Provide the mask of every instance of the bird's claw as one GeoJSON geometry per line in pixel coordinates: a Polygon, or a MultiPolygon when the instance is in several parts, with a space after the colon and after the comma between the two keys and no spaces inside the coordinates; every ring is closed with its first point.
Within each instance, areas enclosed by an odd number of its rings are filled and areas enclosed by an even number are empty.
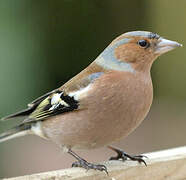
{"type": "Polygon", "coordinates": [[[81,167],[86,169],[87,171],[91,169],[102,171],[106,172],[107,176],[108,174],[107,167],[105,165],[97,164],[90,163],[85,160],[82,159],[82,160],[77,161],[72,164],[72,167],[81,167]]]}
{"type": "Polygon", "coordinates": [[[146,167],[147,165],[144,159],[142,158],[148,158],[146,156],[140,155],[136,155],[132,156],[128,154],[124,153],[124,156],[129,159],[133,161],[138,161],[136,162],[143,163],[146,167]]]}
{"type": "Polygon", "coordinates": [[[141,155],[136,155],[132,156],[128,154],[123,151],[112,146],[107,146],[118,154],[117,155],[116,157],[112,157],[108,160],[120,160],[124,161],[128,159],[133,160],[131,161],[136,161],[140,163],[144,163],[145,166],[147,166],[147,165],[144,159],[142,158],[147,158],[147,156],[141,155]]]}

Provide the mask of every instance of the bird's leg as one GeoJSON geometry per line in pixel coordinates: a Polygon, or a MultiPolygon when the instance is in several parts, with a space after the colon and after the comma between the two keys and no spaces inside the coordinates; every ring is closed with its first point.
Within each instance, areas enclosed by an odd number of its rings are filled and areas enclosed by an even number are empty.
{"type": "Polygon", "coordinates": [[[146,167],[147,165],[144,159],[142,158],[147,158],[146,156],[142,155],[136,155],[132,156],[117,148],[112,146],[108,146],[108,148],[109,148],[117,153],[117,156],[113,157],[112,157],[108,160],[118,160],[120,159],[124,161],[128,159],[132,160],[133,161],[138,161],[140,163],[144,163],[146,167]]]}
{"type": "Polygon", "coordinates": [[[79,156],[74,152],[70,149],[68,151],[69,155],[70,154],[78,160],[79,161],[74,162],[72,165],[72,167],[81,167],[87,169],[87,170],[92,169],[101,171],[105,171],[108,175],[107,167],[105,165],[97,164],[90,163],[88,162],[84,159],[79,156]]]}

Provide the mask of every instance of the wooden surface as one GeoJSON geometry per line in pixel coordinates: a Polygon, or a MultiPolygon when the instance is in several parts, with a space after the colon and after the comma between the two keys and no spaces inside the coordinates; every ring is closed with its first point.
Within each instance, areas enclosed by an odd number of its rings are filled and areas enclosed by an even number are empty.
{"type": "Polygon", "coordinates": [[[149,153],[145,154],[148,158],[146,161],[148,165],[147,167],[141,164],[134,162],[128,161],[123,162],[117,161],[104,162],[108,169],[109,175],[106,175],[106,173],[92,170],[87,171],[81,168],[73,168],[43,173],[30,175],[19,177],[4,179],[2,180],[165,180],[182,180],[186,179],[186,145],[185,147],[181,147],[162,151],[149,153]]]}

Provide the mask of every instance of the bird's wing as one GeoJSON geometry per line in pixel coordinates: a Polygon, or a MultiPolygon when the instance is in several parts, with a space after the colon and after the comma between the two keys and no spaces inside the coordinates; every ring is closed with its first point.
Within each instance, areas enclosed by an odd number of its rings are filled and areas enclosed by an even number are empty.
{"type": "Polygon", "coordinates": [[[75,98],[68,95],[64,95],[66,94],[62,91],[58,90],[45,98],[37,107],[29,116],[29,118],[25,119],[24,123],[25,122],[34,121],[43,120],[48,117],[49,117],[60,114],[78,109],[78,106],[79,102],[74,99],[75,98]]]}
{"type": "Polygon", "coordinates": [[[72,85],[72,83],[68,83],[63,86],[60,88],[52,91],[38,98],[29,104],[28,103],[28,108],[24,110],[14,114],[8,116],[2,119],[4,120],[17,117],[23,116],[27,116],[27,118],[22,122],[24,123],[29,122],[33,122],[45,120],[46,118],[60,114],[71,111],[78,110],[81,102],[82,101],[75,99],[76,91],[78,92],[81,89],[85,88],[92,83],[95,79],[99,78],[102,74],[102,72],[96,72],[98,73],[93,73],[88,76],[85,78],[78,79],[78,80],[75,86],[73,85],[73,93],[70,92],[66,93],[66,89],[71,89],[72,85]]]}
{"type": "Polygon", "coordinates": [[[42,120],[48,117],[77,109],[78,107],[78,101],[75,100],[74,97],[71,97],[67,95],[62,91],[58,89],[56,90],[54,90],[38,98],[32,102],[28,104],[28,108],[24,110],[18,112],[14,114],[12,114],[6,117],[2,118],[2,120],[5,120],[23,116],[27,116],[29,118],[27,118],[23,121],[26,122],[42,120]]]}

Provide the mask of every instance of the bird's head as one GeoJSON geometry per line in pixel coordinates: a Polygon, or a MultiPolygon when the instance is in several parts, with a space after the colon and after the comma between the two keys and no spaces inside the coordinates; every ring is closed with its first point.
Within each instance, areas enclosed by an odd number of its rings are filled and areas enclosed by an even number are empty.
{"type": "MultiPolygon", "coordinates": [[[[123,34],[115,39],[103,52],[99,57],[100,64],[109,63],[116,67],[118,63],[118,68],[125,70],[130,70],[128,71],[136,70],[143,71],[147,70],[149,71],[152,64],[155,59],[159,56],[169,51],[174,49],[174,48],[182,46],[182,45],[174,41],[171,41],[161,37],[157,34],[151,32],[143,31],[131,31],[133,32],[128,32],[123,34]]],[[[105,67],[107,66],[106,64],[105,67]]]]}

